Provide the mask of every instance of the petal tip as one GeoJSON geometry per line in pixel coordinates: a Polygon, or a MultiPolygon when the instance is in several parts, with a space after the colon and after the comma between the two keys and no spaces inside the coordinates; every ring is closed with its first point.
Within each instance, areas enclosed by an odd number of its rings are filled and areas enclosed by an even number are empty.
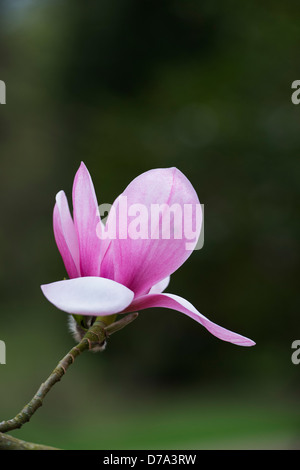
{"type": "Polygon", "coordinates": [[[83,161],[80,162],[79,170],[82,169],[80,170],[88,171],[87,168],[87,167],[83,161]]]}
{"type": "Polygon", "coordinates": [[[59,202],[63,199],[61,198],[66,198],[66,196],[64,190],[61,190],[56,194],[55,199],[56,203],[58,203],[59,205],[59,202]]]}
{"type": "Polygon", "coordinates": [[[252,340],[248,339],[245,345],[246,346],[251,347],[257,345],[255,344],[257,343],[252,340]]]}

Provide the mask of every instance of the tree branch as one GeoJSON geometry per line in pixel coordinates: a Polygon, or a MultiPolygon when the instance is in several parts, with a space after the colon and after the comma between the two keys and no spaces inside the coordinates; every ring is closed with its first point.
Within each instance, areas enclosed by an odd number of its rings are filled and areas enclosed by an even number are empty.
{"type": "Polygon", "coordinates": [[[0,450],[59,450],[59,449],[52,447],[44,445],[33,443],[18,439],[9,435],[0,432],[0,450]]]}
{"type": "MultiPolygon", "coordinates": [[[[62,377],[66,372],[68,368],[82,352],[98,347],[104,344],[109,335],[122,328],[135,319],[138,315],[138,313],[134,313],[122,318],[118,321],[108,325],[104,320],[105,319],[97,316],[96,320],[79,343],[71,349],[67,355],[61,360],[44,383],[42,383],[35,395],[27,405],[12,419],[0,422],[0,428],[1,442],[4,443],[10,442],[13,446],[12,441],[5,439],[1,433],[20,428],[24,424],[29,421],[38,408],[42,406],[43,401],[47,394],[56,383],[60,381],[62,377]]],[[[36,444],[25,443],[27,444],[35,446],[36,444]]],[[[17,444],[15,440],[13,444],[17,444]]]]}

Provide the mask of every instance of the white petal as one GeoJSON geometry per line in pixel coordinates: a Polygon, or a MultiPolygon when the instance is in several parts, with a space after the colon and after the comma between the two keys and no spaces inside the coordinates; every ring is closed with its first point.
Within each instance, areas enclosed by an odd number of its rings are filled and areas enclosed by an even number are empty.
{"type": "Polygon", "coordinates": [[[167,277],[163,279],[157,283],[150,289],[149,294],[157,294],[161,293],[166,289],[170,282],[170,276],[167,276],[167,277]]]}
{"type": "Polygon", "coordinates": [[[50,284],[42,285],[41,288],[46,298],[59,309],[71,314],[75,314],[99,316],[114,314],[124,310],[133,300],[134,294],[131,290],[121,284],[108,279],[97,277],[82,277],[78,278],[55,282],[50,284]]]}

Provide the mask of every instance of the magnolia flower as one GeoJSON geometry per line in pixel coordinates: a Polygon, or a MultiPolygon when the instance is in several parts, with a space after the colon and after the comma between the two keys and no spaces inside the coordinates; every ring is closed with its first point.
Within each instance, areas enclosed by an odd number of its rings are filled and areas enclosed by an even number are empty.
{"type": "Polygon", "coordinates": [[[113,204],[105,226],[101,221],[95,192],[91,177],[85,165],[81,163],[74,180],[73,189],[73,219],[72,219],[65,193],[61,190],[57,195],[53,214],[54,236],[69,278],[41,286],[42,291],[47,299],[58,308],[70,314],[89,318],[134,312],[154,307],[173,309],[185,314],[202,325],[211,333],[222,340],[244,346],[251,346],[255,344],[252,340],[217,325],[204,316],[189,302],[180,296],[163,292],[168,286],[170,277],[187,259],[195,247],[200,233],[201,223],[197,222],[197,210],[190,214],[191,222],[196,229],[194,240],[188,235],[165,237],[161,236],[161,226],[164,217],[159,217],[158,224],[151,223],[151,236],[129,236],[131,215],[121,213],[121,202],[125,197],[128,207],[143,207],[150,211],[151,207],[171,207],[175,210],[171,225],[175,229],[177,215],[177,225],[183,222],[183,208],[188,206],[201,207],[196,193],[190,181],[176,168],[156,169],[145,172],[133,180],[113,204]],[[110,238],[107,234],[111,228],[117,229],[117,236],[110,238]]]}

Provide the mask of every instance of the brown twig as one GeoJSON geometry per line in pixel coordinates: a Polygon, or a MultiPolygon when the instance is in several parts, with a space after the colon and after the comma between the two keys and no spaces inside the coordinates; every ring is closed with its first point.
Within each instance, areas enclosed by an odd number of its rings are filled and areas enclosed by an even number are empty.
{"type": "Polygon", "coordinates": [[[52,447],[44,445],[33,443],[18,439],[7,434],[1,433],[0,431],[0,450],[59,450],[59,449],[52,447]]]}
{"type": "MultiPolygon", "coordinates": [[[[29,421],[38,408],[42,406],[44,398],[55,384],[60,381],[62,377],[66,372],[69,367],[82,352],[92,349],[104,343],[109,335],[124,327],[136,318],[138,314],[137,313],[133,313],[120,319],[120,320],[109,325],[102,320],[104,319],[98,316],[96,320],[79,343],[71,349],[67,355],[61,360],[44,383],[42,383],[35,395],[27,405],[13,418],[9,420],[0,422],[0,434],[20,428],[24,424],[29,421]]],[[[6,443],[11,442],[11,449],[14,442],[3,438],[3,434],[1,434],[1,438],[0,442],[6,443]]]]}

